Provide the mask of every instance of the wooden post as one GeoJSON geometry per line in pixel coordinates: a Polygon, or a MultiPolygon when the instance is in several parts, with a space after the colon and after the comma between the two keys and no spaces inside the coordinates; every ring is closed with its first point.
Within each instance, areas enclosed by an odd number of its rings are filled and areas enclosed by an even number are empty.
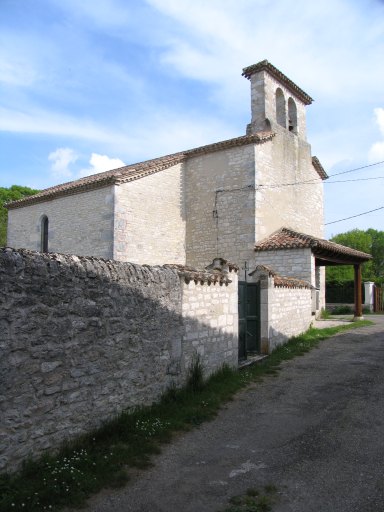
{"type": "Polygon", "coordinates": [[[361,274],[361,264],[354,264],[354,289],[355,305],[354,320],[362,319],[362,296],[361,289],[362,285],[361,274]]]}

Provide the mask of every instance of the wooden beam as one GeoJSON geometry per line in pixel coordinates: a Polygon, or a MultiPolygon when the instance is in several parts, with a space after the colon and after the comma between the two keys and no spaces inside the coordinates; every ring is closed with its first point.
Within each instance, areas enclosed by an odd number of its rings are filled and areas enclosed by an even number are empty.
{"type": "Polygon", "coordinates": [[[354,267],[354,286],[355,308],[355,319],[359,319],[362,318],[362,290],[361,292],[362,287],[361,272],[361,264],[355,264],[354,267]]]}

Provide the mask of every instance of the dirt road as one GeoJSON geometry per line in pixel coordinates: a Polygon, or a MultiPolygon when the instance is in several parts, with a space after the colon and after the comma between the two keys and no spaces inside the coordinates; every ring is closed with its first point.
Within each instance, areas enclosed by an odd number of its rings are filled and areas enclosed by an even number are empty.
{"type": "Polygon", "coordinates": [[[284,363],[277,377],[271,376],[241,393],[212,422],[204,424],[198,429],[180,436],[157,457],[153,468],[138,475],[122,490],[104,492],[90,501],[88,510],[95,512],[214,512],[223,508],[231,496],[244,493],[247,488],[272,484],[278,488],[279,501],[273,508],[273,512],[384,512],[384,316],[374,318],[375,326],[362,328],[339,335],[322,342],[319,347],[304,356],[284,363]]]}

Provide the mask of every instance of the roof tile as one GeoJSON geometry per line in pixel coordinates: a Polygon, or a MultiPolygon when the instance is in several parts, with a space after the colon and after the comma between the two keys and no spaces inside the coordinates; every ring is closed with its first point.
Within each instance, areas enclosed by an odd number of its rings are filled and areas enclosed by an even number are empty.
{"type": "Polygon", "coordinates": [[[262,131],[255,134],[243,136],[199,147],[130,165],[85,177],[78,180],[62,184],[43,190],[37,194],[6,204],[7,209],[23,207],[28,205],[51,200],[57,197],[81,193],[88,190],[105,187],[109,185],[125,183],[139,179],[148,175],[156,173],[185,161],[189,158],[230,148],[242,145],[263,143],[272,139],[275,134],[270,131],[262,131]]]}
{"type": "Polygon", "coordinates": [[[314,254],[326,253],[330,255],[332,254],[347,258],[351,258],[360,262],[371,260],[372,256],[366,253],[338,244],[334,242],[297,232],[288,228],[282,227],[267,238],[261,241],[255,245],[254,250],[258,252],[265,251],[301,248],[310,248],[314,254]]]}

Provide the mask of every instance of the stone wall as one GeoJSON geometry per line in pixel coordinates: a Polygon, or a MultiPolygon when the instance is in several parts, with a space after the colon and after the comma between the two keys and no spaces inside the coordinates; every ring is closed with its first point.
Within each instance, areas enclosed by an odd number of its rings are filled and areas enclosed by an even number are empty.
{"type": "Polygon", "coordinates": [[[102,188],[68,196],[61,197],[21,208],[10,209],[8,213],[8,234],[7,244],[12,247],[19,248],[24,248],[37,251],[41,251],[41,220],[44,214],[48,217],[49,223],[48,244],[50,252],[56,252],[104,258],[113,258],[113,227],[114,195],[113,186],[102,188]]]}
{"type": "Polygon", "coordinates": [[[225,363],[233,365],[237,363],[237,309],[234,302],[238,287],[236,274],[185,272],[185,268],[139,266],[135,264],[58,254],[40,254],[25,250],[16,251],[8,248],[0,252],[0,470],[13,469],[29,454],[36,456],[48,449],[55,449],[66,439],[90,430],[125,408],[154,402],[171,384],[181,385],[185,380],[189,363],[195,350],[200,353],[207,375],[225,363]]]}
{"type": "Polygon", "coordinates": [[[135,181],[116,186],[115,197],[114,259],[119,260],[151,265],[169,263],[175,263],[184,264],[186,260],[185,249],[185,219],[183,203],[183,164],[178,165],[135,181]]]}
{"type": "Polygon", "coordinates": [[[265,265],[269,267],[279,274],[284,276],[291,277],[308,281],[315,286],[315,261],[310,248],[299,248],[297,249],[284,249],[272,251],[262,251],[254,253],[254,259],[250,266],[254,268],[259,265],[265,265]]]}
{"type": "Polygon", "coordinates": [[[254,253],[254,260],[250,263],[250,268],[254,268],[260,265],[265,265],[281,275],[303,280],[309,282],[313,287],[317,288],[318,300],[317,315],[325,306],[325,267],[316,267],[316,263],[315,258],[310,248],[299,248],[295,249],[291,248],[272,251],[262,251],[254,253]]]}
{"type": "Polygon", "coordinates": [[[250,258],[255,244],[254,221],[255,217],[254,164],[254,145],[250,144],[189,158],[185,165],[185,208],[187,221],[186,232],[186,244],[187,264],[200,267],[207,265],[219,254],[224,254],[229,260],[238,264],[250,258]]]}
{"type": "Polygon", "coordinates": [[[323,237],[323,183],[312,163],[311,148],[307,142],[288,130],[278,125],[273,130],[277,133],[270,143],[258,146],[255,155],[256,177],[256,238],[257,242],[268,236],[281,227],[287,227],[291,229],[318,237],[323,237]]]}
{"type": "Polygon", "coordinates": [[[267,267],[260,265],[250,274],[250,282],[260,282],[260,324],[261,352],[267,354],[271,353],[276,347],[286,342],[290,337],[299,335],[307,330],[310,326],[314,318],[312,314],[312,298],[314,290],[310,283],[302,280],[289,277],[282,277],[275,273],[267,267]]]}
{"type": "Polygon", "coordinates": [[[238,362],[238,297],[237,274],[231,273],[231,284],[223,294],[223,284],[204,286],[195,282],[183,283],[182,296],[182,305],[184,324],[183,351],[186,367],[190,366],[193,354],[197,352],[201,357],[207,372],[210,373],[219,367],[224,361],[231,366],[236,366],[238,362]]]}
{"type": "Polygon", "coordinates": [[[271,291],[270,297],[269,332],[269,353],[278,346],[284,343],[290,338],[298,335],[308,330],[314,318],[311,309],[311,290],[307,288],[298,288],[278,287],[274,286],[271,291]]]}

